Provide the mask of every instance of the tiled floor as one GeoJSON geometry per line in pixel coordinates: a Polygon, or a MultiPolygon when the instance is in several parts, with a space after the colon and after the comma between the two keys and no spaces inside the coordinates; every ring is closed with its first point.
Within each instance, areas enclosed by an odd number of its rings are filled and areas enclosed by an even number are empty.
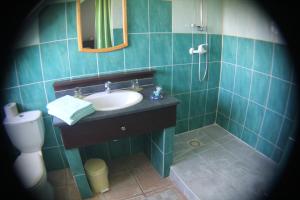
{"type": "MultiPolygon", "coordinates": [[[[160,178],[160,177],[144,154],[141,153],[127,158],[116,160],[111,163],[108,163],[109,167],[109,174],[110,190],[102,194],[95,195],[94,197],[88,200],[162,200],[187,200],[170,180],[169,178],[160,178]]],[[[53,184],[57,200],[76,200],[81,198],[72,177],[69,169],[65,169],[63,170],[54,171],[48,173],[48,180],[53,184]]]]}
{"type": "Polygon", "coordinates": [[[258,153],[244,143],[239,140],[217,125],[213,125],[198,129],[182,134],[175,136],[174,151],[174,160],[170,177],[173,180],[188,199],[215,200],[251,200],[267,196],[270,184],[276,172],[276,167],[275,163],[266,157],[258,153]]]}

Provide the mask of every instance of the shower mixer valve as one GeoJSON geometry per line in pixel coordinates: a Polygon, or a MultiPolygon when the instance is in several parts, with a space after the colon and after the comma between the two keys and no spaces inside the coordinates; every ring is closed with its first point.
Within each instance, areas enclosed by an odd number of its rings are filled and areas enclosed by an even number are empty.
{"type": "Polygon", "coordinates": [[[194,54],[200,54],[200,55],[205,53],[208,51],[206,49],[208,45],[206,44],[201,44],[197,47],[199,48],[196,50],[194,48],[190,48],[189,51],[189,52],[191,55],[194,54]]]}

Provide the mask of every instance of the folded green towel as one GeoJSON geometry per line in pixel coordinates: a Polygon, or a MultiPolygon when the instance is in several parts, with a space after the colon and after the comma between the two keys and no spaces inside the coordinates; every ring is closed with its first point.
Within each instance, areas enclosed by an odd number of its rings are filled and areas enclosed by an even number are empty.
{"type": "Polygon", "coordinates": [[[95,110],[93,106],[90,102],[89,102],[67,95],[66,95],[51,102],[47,104],[48,112],[51,115],[55,116],[60,119],[64,121],[69,125],[72,125],[78,121],[82,118],[96,111],[95,110]]]}
{"type": "Polygon", "coordinates": [[[92,107],[91,107],[84,110],[83,110],[77,113],[72,117],[74,118],[71,118],[63,116],[63,114],[60,114],[56,112],[56,113],[51,110],[48,110],[48,114],[55,116],[60,119],[67,123],[68,125],[72,125],[74,124],[84,117],[93,113],[94,111],[95,113],[95,109],[92,107]]]}
{"type": "Polygon", "coordinates": [[[65,96],[59,98],[47,104],[48,111],[49,110],[61,112],[59,111],[63,111],[64,115],[70,117],[68,118],[72,118],[75,113],[87,107],[92,105],[90,102],[86,101],[73,97],[69,95],[65,95],[65,96]]]}

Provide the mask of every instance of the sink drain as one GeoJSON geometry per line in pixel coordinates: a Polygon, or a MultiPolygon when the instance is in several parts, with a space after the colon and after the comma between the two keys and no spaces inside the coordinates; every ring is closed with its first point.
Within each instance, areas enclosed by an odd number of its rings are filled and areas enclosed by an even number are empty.
{"type": "Polygon", "coordinates": [[[199,147],[200,145],[200,141],[195,139],[191,140],[187,143],[191,146],[194,147],[199,147]]]}

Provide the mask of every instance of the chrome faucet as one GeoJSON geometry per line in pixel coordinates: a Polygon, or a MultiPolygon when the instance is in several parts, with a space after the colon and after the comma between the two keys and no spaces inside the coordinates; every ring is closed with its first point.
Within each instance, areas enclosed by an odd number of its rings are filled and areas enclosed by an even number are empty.
{"type": "Polygon", "coordinates": [[[111,91],[110,85],[111,83],[112,82],[108,81],[106,82],[105,83],[105,91],[106,93],[110,93],[111,91]]]}

